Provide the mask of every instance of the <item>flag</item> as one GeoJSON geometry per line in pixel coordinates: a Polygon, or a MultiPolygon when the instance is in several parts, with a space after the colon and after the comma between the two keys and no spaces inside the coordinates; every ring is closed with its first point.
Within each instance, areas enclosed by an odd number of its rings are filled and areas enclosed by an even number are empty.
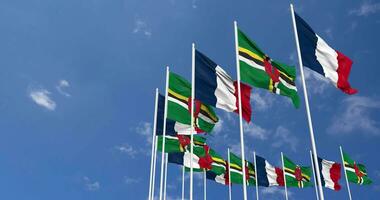
{"type": "MultiPolygon", "coordinates": [[[[170,73],[169,78],[168,101],[168,107],[167,118],[173,120],[182,124],[190,124],[191,122],[190,108],[191,84],[186,80],[178,75],[174,73],[170,73]]],[[[194,120],[197,131],[211,132],[213,128],[218,121],[219,120],[211,106],[204,104],[199,101],[195,101],[194,115],[195,121],[194,120]]]]}
{"type": "Polygon", "coordinates": [[[240,66],[240,70],[241,80],[255,87],[266,89],[274,93],[285,96],[290,97],[295,107],[298,108],[300,103],[295,83],[296,77],[296,72],[295,67],[286,65],[271,59],[251,40],[240,30],[238,30],[238,49],[240,66]]]}
{"type": "Polygon", "coordinates": [[[372,181],[368,178],[367,174],[366,167],[362,164],[357,163],[351,159],[349,155],[343,152],[343,156],[345,168],[345,173],[347,174],[347,178],[349,182],[355,183],[361,185],[367,185],[372,183],[372,181]]]}
{"type": "MultiPolygon", "coordinates": [[[[229,180],[233,183],[239,184],[243,184],[243,177],[242,162],[241,158],[230,152],[230,174],[231,180],[229,180]]],[[[245,161],[246,182],[248,186],[255,186],[255,174],[254,165],[251,163],[247,161],[245,161]]]]}
{"type": "MultiPolygon", "coordinates": [[[[223,69],[209,58],[200,52],[196,50],[195,53],[195,98],[206,104],[210,105],[214,107],[222,109],[228,112],[234,112],[239,113],[238,98],[238,93],[237,82],[233,80],[229,74],[223,69]]],[[[251,110],[250,99],[251,87],[242,83],[241,82],[242,110],[243,110],[242,114],[244,119],[249,123],[251,119],[251,110]]]]}
{"type": "Polygon", "coordinates": [[[318,157],[318,166],[322,177],[321,182],[322,180],[322,186],[337,191],[341,189],[341,185],[339,183],[340,177],[341,179],[341,164],[333,161],[329,161],[318,157]]]}
{"type": "MultiPolygon", "coordinates": [[[[178,135],[165,135],[165,152],[167,153],[180,152],[184,152],[191,142],[191,140],[190,136],[184,135],[180,135],[176,134],[178,135]]],[[[194,145],[201,146],[207,145],[206,144],[206,138],[202,137],[203,136],[194,135],[194,145]]],[[[158,146],[157,147],[158,151],[162,151],[163,137],[162,135],[157,137],[157,142],[158,146]]]]}
{"type": "Polygon", "coordinates": [[[331,82],[338,88],[344,92],[351,95],[357,93],[357,90],[351,87],[348,81],[351,69],[352,63],[351,59],[340,52],[332,48],[318,35],[312,29],[301,17],[294,13],[296,22],[297,30],[302,57],[303,65],[309,68],[327,78],[331,82]]]}
{"type": "Polygon", "coordinates": [[[256,155],[256,165],[258,181],[258,185],[261,186],[267,187],[276,186],[284,186],[284,177],[282,168],[272,166],[265,158],[256,155]]]}
{"type": "Polygon", "coordinates": [[[206,171],[206,178],[210,180],[212,180],[223,185],[229,185],[228,168],[227,168],[226,172],[221,174],[218,174],[212,171],[206,171]]]}
{"type": "Polygon", "coordinates": [[[210,154],[209,147],[205,145],[201,147],[199,146],[194,146],[193,149],[193,155],[191,160],[191,153],[188,148],[183,152],[168,153],[168,162],[171,163],[186,166],[184,167],[189,168],[191,167],[191,163],[192,161],[193,170],[197,171],[210,170],[212,167],[212,162],[213,162],[210,154]]]}
{"type": "Polygon", "coordinates": [[[312,186],[312,183],[310,182],[311,178],[310,179],[312,171],[311,167],[305,167],[294,164],[295,163],[285,156],[283,156],[286,181],[286,185],[289,187],[295,187],[302,188],[310,186],[312,186]]]}

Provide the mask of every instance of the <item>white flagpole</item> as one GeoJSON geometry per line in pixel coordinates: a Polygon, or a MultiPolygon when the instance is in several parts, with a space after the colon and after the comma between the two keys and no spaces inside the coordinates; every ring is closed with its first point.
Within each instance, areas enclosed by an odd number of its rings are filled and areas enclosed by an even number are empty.
{"type": "Polygon", "coordinates": [[[283,169],[284,182],[285,194],[286,200],[288,200],[287,186],[286,179],[285,168],[284,164],[283,153],[281,152],[282,167],[283,169]]]}
{"type": "Polygon", "coordinates": [[[153,171],[152,183],[152,187],[151,200],[155,199],[154,198],[155,188],[155,182],[156,170],[157,154],[157,140],[158,136],[155,136],[155,140],[154,141],[155,145],[154,150],[154,156],[153,171]]]}
{"type": "Polygon", "coordinates": [[[313,159],[312,152],[310,149],[310,157],[312,166],[314,181],[315,186],[314,186],[316,194],[317,200],[319,200],[319,196],[318,192],[316,179],[315,170],[319,170],[319,165],[317,169],[317,165],[315,165],[313,159]]]}
{"type": "Polygon", "coordinates": [[[166,128],[167,109],[168,100],[168,96],[169,78],[169,66],[167,66],[166,71],[166,80],[165,93],[165,97],[164,116],[163,133],[162,137],[163,137],[162,145],[161,164],[160,190],[159,200],[162,200],[163,192],[164,171],[165,157],[165,146],[166,128]]]}
{"type": "Polygon", "coordinates": [[[343,154],[342,148],[340,145],[340,151],[342,162],[344,173],[345,175],[347,188],[349,196],[349,199],[352,200],[352,198],[349,184],[347,175],[346,170],[344,159],[343,154]]]}
{"type": "Polygon", "coordinates": [[[183,164],[182,169],[182,200],[184,200],[184,196],[185,188],[184,190],[185,186],[184,188],[185,180],[185,167],[183,164]]]}
{"type": "Polygon", "coordinates": [[[192,43],[192,81],[191,94],[190,101],[191,125],[191,131],[190,154],[191,152],[190,159],[190,200],[193,200],[193,146],[194,136],[193,138],[194,130],[194,105],[195,87],[195,45],[196,44],[192,43]]]}
{"type": "Polygon", "coordinates": [[[230,167],[230,150],[228,147],[228,181],[229,179],[228,183],[229,181],[228,185],[229,183],[228,189],[229,187],[229,200],[232,200],[232,189],[231,191],[232,187],[231,189],[232,184],[231,180],[230,167]]]}
{"type": "Polygon", "coordinates": [[[259,200],[259,194],[258,190],[259,190],[258,182],[258,178],[256,162],[256,153],[254,150],[254,163],[255,175],[256,189],[256,199],[259,200]]]}
{"type": "Polygon", "coordinates": [[[243,182],[243,194],[244,200],[247,200],[247,196],[246,179],[245,159],[244,137],[243,128],[242,109],[241,91],[240,82],[240,66],[238,54],[238,40],[237,23],[238,22],[234,21],[235,42],[235,44],[236,62],[237,74],[238,92],[239,108],[239,120],[240,132],[241,152],[242,162],[243,182]]]}
{"type": "Polygon", "coordinates": [[[206,183],[207,185],[206,174],[206,170],[204,169],[203,177],[204,179],[204,200],[207,200],[207,188],[206,183]]]}
{"type": "Polygon", "coordinates": [[[166,200],[166,195],[167,197],[166,193],[167,185],[167,178],[168,162],[168,153],[166,153],[165,158],[165,171],[164,186],[164,193],[163,197],[164,195],[163,199],[166,200]]]}
{"type": "Polygon", "coordinates": [[[157,115],[158,103],[158,88],[156,88],[155,93],[155,101],[154,116],[153,129],[152,138],[152,142],[151,159],[150,171],[149,188],[149,195],[148,199],[152,199],[152,188],[154,187],[154,183],[152,182],[154,174],[153,173],[153,167],[155,160],[154,161],[155,153],[155,144],[156,126],[157,115]]]}
{"type": "MultiPolygon", "coordinates": [[[[317,152],[314,135],[312,122],[310,110],[309,105],[308,96],[304,75],[302,59],[299,42],[295,18],[294,9],[292,4],[290,4],[293,24],[294,33],[295,37],[297,50],[299,66],[301,74],[301,78],[303,86],[304,97],[307,115],[309,128],[312,147],[312,148],[314,163],[318,163],[317,157],[317,152]]],[[[324,200],[323,189],[322,190],[321,178],[319,170],[317,170],[316,173],[318,185],[319,192],[319,196],[321,200],[324,200]]]]}

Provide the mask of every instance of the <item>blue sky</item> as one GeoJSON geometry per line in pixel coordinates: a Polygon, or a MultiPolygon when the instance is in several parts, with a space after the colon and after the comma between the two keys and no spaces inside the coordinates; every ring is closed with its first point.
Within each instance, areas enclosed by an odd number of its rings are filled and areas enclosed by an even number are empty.
{"type": "MultiPolygon", "coordinates": [[[[154,104],[154,91],[157,86],[163,92],[165,66],[170,64],[172,70],[190,79],[191,53],[191,43],[195,42],[199,50],[206,54],[232,75],[236,77],[234,47],[233,20],[237,20],[240,27],[273,58],[296,66],[296,55],[288,1],[268,1],[166,0],[157,1],[153,0],[67,0],[63,1],[31,0],[0,0],[0,198],[23,200],[63,199],[82,200],[115,199],[145,199],[148,192],[150,149],[149,139],[151,134],[154,104]]],[[[380,101],[377,77],[380,27],[380,2],[372,0],[342,1],[306,0],[294,2],[297,11],[330,45],[352,58],[354,62],[350,79],[351,85],[360,91],[356,96],[347,96],[313,73],[306,72],[318,151],[320,156],[330,160],[340,161],[339,144],[355,159],[365,164],[374,184],[365,188],[351,184],[352,194],[355,199],[376,199],[380,194],[380,161],[377,154],[380,138],[380,101]]],[[[287,98],[270,94],[264,90],[254,89],[252,94],[253,123],[245,126],[246,155],[251,159],[253,150],[274,164],[279,165],[281,151],[300,164],[310,165],[309,156],[310,143],[303,101],[300,109],[295,110],[287,98]]],[[[239,149],[238,117],[219,110],[220,123],[212,136],[208,136],[209,144],[226,158],[228,146],[237,154],[239,149]]],[[[168,199],[177,199],[180,195],[180,170],[178,166],[169,166],[168,187],[168,199]]],[[[208,197],[214,199],[227,199],[227,188],[208,181],[208,197]]],[[[314,188],[302,189],[290,189],[291,199],[311,199],[314,194],[314,188]]],[[[325,196],[329,199],[348,199],[344,179],[341,179],[342,191],[336,192],[325,189],[325,196]]],[[[272,188],[268,189],[260,188],[260,195],[268,199],[283,199],[281,189],[272,188]]],[[[197,200],[202,197],[202,180],[196,175],[195,190],[197,200]]],[[[241,186],[233,186],[233,196],[236,200],[241,198],[241,186]]],[[[249,198],[254,199],[254,189],[249,188],[249,198]]],[[[301,85],[298,81],[299,93],[302,97],[301,85]]]]}

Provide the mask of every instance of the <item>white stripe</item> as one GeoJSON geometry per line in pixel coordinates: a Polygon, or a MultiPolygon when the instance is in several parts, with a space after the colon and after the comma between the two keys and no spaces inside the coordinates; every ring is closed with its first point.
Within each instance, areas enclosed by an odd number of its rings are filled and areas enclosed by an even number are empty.
{"type": "Polygon", "coordinates": [[[334,185],[335,185],[332,179],[331,180],[330,170],[335,162],[322,159],[322,175],[325,182],[325,187],[329,188],[333,190],[334,190],[334,185]]]}
{"type": "Polygon", "coordinates": [[[355,169],[354,168],[346,167],[346,171],[349,171],[355,173],[355,169]]]}
{"type": "Polygon", "coordinates": [[[235,88],[233,83],[233,79],[219,66],[215,67],[216,73],[217,87],[214,93],[216,97],[217,100],[216,107],[224,110],[228,112],[232,112],[236,110],[237,110],[236,104],[237,100],[234,94],[235,92],[235,88]]]}
{"type": "Polygon", "coordinates": [[[225,185],[226,184],[225,181],[224,174],[219,174],[221,175],[217,175],[215,178],[215,181],[218,183],[225,185]]]}
{"type": "Polygon", "coordinates": [[[174,136],[166,135],[165,136],[166,139],[171,139],[178,140],[178,138],[174,136]]]}
{"type": "Polygon", "coordinates": [[[176,122],[174,126],[174,130],[176,131],[178,135],[189,135],[193,132],[191,130],[191,126],[189,125],[178,122],[176,122]]]}
{"type": "Polygon", "coordinates": [[[245,58],[245,57],[239,55],[239,60],[246,63],[247,64],[254,68],[265,71],[265,68],[262,66],[257,64],[253,61],[245,58]]]}
{"type": "MultiPolygon", "coordinates": [[[[191,158],[191,154],[190,152],[186,152],[184,153],[184,157],[183,159],[184,163],[183,163],[185,167],[190,168],[191,168],[190,164],[191,158]]],[[[200,169],[199,162],[198,164],[199,158],[197,155],[193,154],[192,159],[193,157],[192,162],[193,160],[192,165],[192,167],[195,169],[200,169]]]]}
{"type": "Polygon", "coordinates": [[[317,40],[317,45],[315,54],[318,61],[321,65],[323,69],[326,78],[328,78],[336,87],[337,85],[338,79],[338,75],[337,71],[338,67],[338,61],[337,59],[338,55],[336,51],[329,46],[322,38],[317,35],[316,35],[318,39],[317,40]]]}
{"type": "Polygon", "coordinates": [[[184,108],[188,110],[188,105],[172,97],[168,96],[168,101],[170,101],[179,105],[184,108]]]}
{"type": "Polygon", "coordinates": [[[214,124],[216,123],[209,118],[201,113],[198,114],[198,115],[198,119],[199,118],[207,122],[207,123],[214,124]]]}
{"type": "Polygon", "coordinates": [[[297,88],[295,86],[291,85],[284,80],[280,77],[279,78],[280,82],[286,87],[292,90],[298,91],[297,90],[297,88]]]}
{"type": "Polygon", "coordinates": [[[269,181],[269,186],[278,186],[279,184],[277,182],[277,175],[275,169],[276,168],[272,166],[269,162],[265,161],[265,167],[267,175],[268,183],[269,181]]]}

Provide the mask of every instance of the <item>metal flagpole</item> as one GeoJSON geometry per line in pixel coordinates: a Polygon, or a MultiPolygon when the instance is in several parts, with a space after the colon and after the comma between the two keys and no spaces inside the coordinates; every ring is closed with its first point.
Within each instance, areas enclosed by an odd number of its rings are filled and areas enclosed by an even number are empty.
{"type": "Polygon", "coordinates": [[[165,146],[166,128],[167,109],[168,100],[168,96],[169,78],[169,66],[167,66],[166,71],[166,80],[165,93],[165,97],[164,116],[163,133],[162,137],[163,137],[162,145],[161,164],[161,171],[160,176],[161,174],[160,181],[160,191],[159,200],[162,200],[163,186],[164,172],[165,154],[165,146]]]}
{"type": "Polygon", "coordinates": [[[284,182],[285,194],[286,200],[288,200],[287,186],[286,179],[285,168],[284,164],[283,153],[281,152],[282,167],[283,169],[284,182]]]}
{"type": "Polygon", "coordinates": [[[194,130],[194,105],[195,87],[195,45],[196,44],[192,43],[192,84],[190,101],[191,125],[191,131],[190,154],[191,152],[190,159],[190,200],[193,200],[193,146],[194,136],[193,138],[194,130]]]}
{"type": "Polygon", "coordinates": [[[156,170],[157,154],[157,140],[158,136],[155,136],[155,140],[154,141],[155,145],[154,150],[154,156],[153,171],[152,183],[152,187],[151,200],[155,199],[154,198],[155,188],[155,184],[156,170]]]}
{"type": "Polygon", "coordinates": [[[185,167],[183,164],[182,169],[182,200],[184,200],[184,196],[185,188],[184,190],[185,178],[185,167]]]}
{"type": "Polygon", "coordinates": [[[258,185],[258,178],[256,162],[256,153],[254,150],[254,162],[255,176],[256,190],[256,199],[259,200],[259,195],[258,188],[259,190],[258,185]]]}
{"type": "Polygon", "coordinates": [[[230,150],[228,147],[228,181],[229,187],[228,185],[229,191],[229,200],[232,200],[232,193],[231,188],[232,190],[231,186],[232,187],[231,177],[230,170],[230,150]]]}
{"type": "Polygon", "coordinates": [[[156,88],[155,93],[155,101],[154,116],[153,129],[152,138],[152,142],[151,159],[150,173],[149,186],[149,195],[148,199],[152,199],[152,188],[154,187],[154,183],[152,182],[154,174],[153,173],[153,167],[155,160],[154,161],[155,149],[155,144],[156,126],[157,115],[158,99],[158,88],[156,88]]]}
{"type": "Polygon", "coordinates": [[[166,196],[167,182],[167,177],[168,161],[168,153],[166,153],[165,156],[165,171],[164,186],[164,190],[163,199],[166,200],[166,196]]]}
{"type": "Polygon", "coordinates": [[[319,200],[319,197],[318,192],[316,179],[315,170],[319,170],[319,166],[318,169],[316,164],[315,166],[313,159],[312,152],[310,149],[310,158],[311,160],[313,173],[314,181],[315,186],[314,186],[316,194],[317,200],[319,200]]]}
{"type": "MultiPolygon", "coordinates": [[[[312,147],[312,148],[314,163],[318,163],[317,156],[317,151],[314,136],[313,128],[310,110],[309,106],[308,95],[304,76],[302,59],[301,54],[298,37],[297,29],[295,19],[294,9],[292,4],[290,4],[293,24],[294,33],[295,37],[297,50],[299,65],[300,70],[301,74],[301,78],[303,86],[304,97],[307,115],[309,128],[312,147]]],[[[321,200],[324,200],[323,189],[322,190],[321,178],[319,170],[316,170],[317,181],[318,183],[319,195],[321,200]]]]}
{"type": "Polygon", "coordinates": [[[203,177],[204,179],[204,200],[208,199],[207,198],[207,188],[206,183],[207,185],[206,174],[206,170],[204,169],[203,177]]]}
{"type": "Polygon", "coordinates": [[[344,159],[343,154],[342,148],[340,145],[340,151],[342,162],[343,167],[346,180],[346,183],[349,196],[349,199],[352,200],[352,198],[349,184],[347,175],[346,170],[344,159]]]}
{"type": "Polygon", "coordinates": [[[243,182],[243,194],[244,200],[247,200],[247,196],[246,179],[245,157],[244,146],[244,139],[243,128],[242,109],[241,91],[240,80],[240,66],[238,54],[238,40],[237,23],[238,22],[234,21],[235,42],[235,44],[236,62],[237,74],[238,92],[239,108],[239,120],[240,132],[241,152],[242,162],[243,182]]]}

